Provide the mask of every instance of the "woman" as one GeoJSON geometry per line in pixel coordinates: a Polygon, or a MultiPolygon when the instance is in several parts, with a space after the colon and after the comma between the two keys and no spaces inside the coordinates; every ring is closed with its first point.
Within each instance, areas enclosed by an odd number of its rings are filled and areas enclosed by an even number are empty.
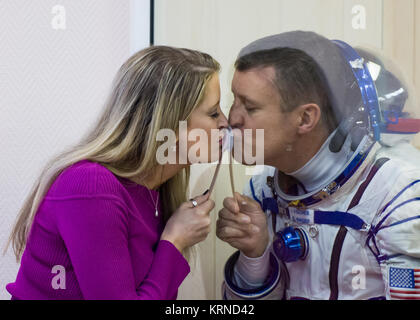
{"type": "MultiPolygon", "coordinates": [[[[208,193],[186,202],[186,193],[191,161],[171,163],[159,163],[156,151],[164,144],[156,139],[160,129],[170,129],[177,132],[181,121],[187,121],[187,130],[202,129],[207,133],[227,126],[227,121],[220,109],[219,64],[207,54],[185,49],[157,46],[140,51],[129,58],[119,71],[103,114],[94,129],[77,145],[54,159],[47,165],[22,208],[10,238],[18,261],[21,257],[21,265],[15,282],[5,286],[14,299],[175,299],[179,286],[189,272],[189,265],[184,257],[192,246],[206,238],[210,223],[209,213],[215,206],[208,193]]],[[[192,142],[177,133],[176,139],[168,152],[175,149],[178,156],[180,146],[193,147],[192,142]]],[[[221,153],[221,147],[211,149],[208,158],[221,153]]]]}

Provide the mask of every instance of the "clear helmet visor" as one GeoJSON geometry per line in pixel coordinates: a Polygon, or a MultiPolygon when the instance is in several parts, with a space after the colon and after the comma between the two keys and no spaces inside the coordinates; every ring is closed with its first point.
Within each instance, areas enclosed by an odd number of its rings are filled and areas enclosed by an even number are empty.
{"type": "Polygon", "coordinates": [[[359,47],[357,51],[363,58],[376,88],[380,113],[381,136],[380,141],[385,145],[392,145],[401,140],[405,140],[410,141],[420,130],[420,117],[419,106],[417,103],[417,98],[411,84],[406,81],[402,73],[393,64],[378,53],[373,54],[367,50],[359,47]]]}
{"type": "Polygon", "coordinates": [[[371,49],[360,48],[354,49],[342,41],[334,41],[340,48],[343,55],[351,66],[355,79],[353,85],[359,87],[362,98],[360,104],[340,126],[343,133],[350,135],[356,145],[365,135],[369,135],[375,140],[386,146],[392,146],[403,140],[410,142],[420,130],[420,110],[412,85],[406,82],[402,74],[390,60],[386,60],[383,55],[371,49]]]}

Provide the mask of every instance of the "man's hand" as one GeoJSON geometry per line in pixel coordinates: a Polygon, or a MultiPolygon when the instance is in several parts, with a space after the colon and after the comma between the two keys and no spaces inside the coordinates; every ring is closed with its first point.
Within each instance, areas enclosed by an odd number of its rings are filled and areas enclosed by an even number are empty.
{"type": "Polygon", "coordinates": [[[266,216],[262,210],[258,202],[245,196],[235,193],[235,198],[225,198],[223,203],[224,208],[219,211],[219,217],[217,221],[217,227],[216,234],[218,238],[243,252],[247,257],[254,258],[262,256],[268,244],[269,240],[266,216]]]}

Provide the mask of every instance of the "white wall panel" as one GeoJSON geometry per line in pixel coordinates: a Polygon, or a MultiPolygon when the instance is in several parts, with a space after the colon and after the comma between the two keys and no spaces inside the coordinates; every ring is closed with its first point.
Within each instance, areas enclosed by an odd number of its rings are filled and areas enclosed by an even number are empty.
{"type": "Polygon", "coordinates": [[[149,46],[150,44],[150,32],[151,32],[150,28],[151,0],[130,0],[129,14],[130,12],[130,54],[133,54],[138,51],[149,46]]]}
{"type": "MultiPolygon", "coordinates": [[[[0,0],[0,162],[0,247],[3,249],[19,209],[46,161],[69,145],[76,143],[98,116],[108,92],[115,73],[129,55],[130,49],[129,1],[113,0],[47,0],[37,1],[15,0],[0,0]],[[61,6],[58,11],[53,9],[57,4],[61,6]]],[[[14,281],[18,268],[10,248],[5,257],[0,255],[0,299],[10,299],[9,295],[5,289],[6,284],[14,281]]]]}

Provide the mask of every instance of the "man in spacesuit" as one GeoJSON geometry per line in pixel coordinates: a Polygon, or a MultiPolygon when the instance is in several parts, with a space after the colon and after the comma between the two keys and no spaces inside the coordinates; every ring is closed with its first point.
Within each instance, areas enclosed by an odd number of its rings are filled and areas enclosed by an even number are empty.
{"type": "Polygon", "coordinates": [[[242,195],[236,193],[234,198],[225,198],[217,223],[217,237],[239,250],[227,260],[224,271],[225,279],[222,290],[224,299],[420,299],[420,152],[410,144],[410,138],[420,130],[419,120],[412,119],[414,109],[409,110],[411,97],[409,91],[378,57],[364,50],[356,50],[343,42],[329,40],[315,33],[295,31],[260,39],[243,48],[236,62],[232,88],[234,100],[229,119],[233,130],[264,129],[264,170],[250,180],[242,195]]]}

